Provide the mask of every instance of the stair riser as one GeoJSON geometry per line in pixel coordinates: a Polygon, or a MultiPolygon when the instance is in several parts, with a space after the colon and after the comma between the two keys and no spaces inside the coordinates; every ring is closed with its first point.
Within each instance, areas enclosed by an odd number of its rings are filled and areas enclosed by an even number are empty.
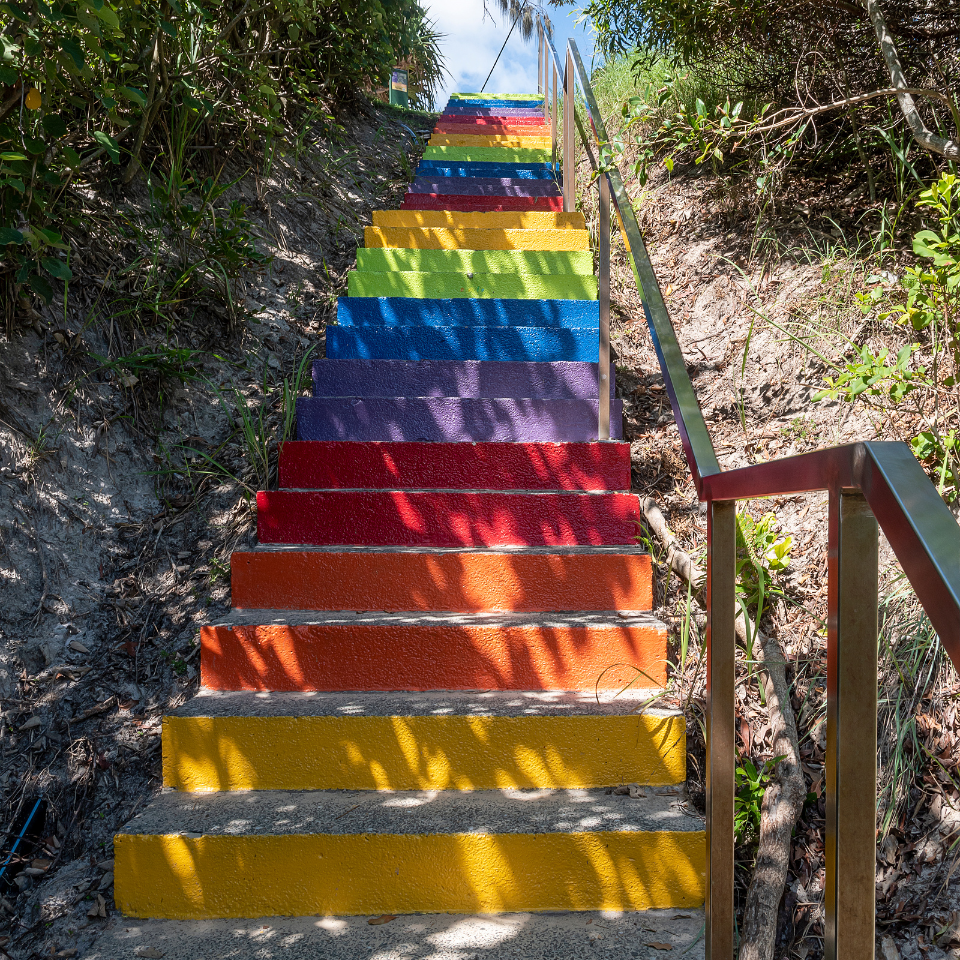
{"type": "Polygon", "coordinates": [[[342,327],[328,327],[326,334],[326,353],[330,359],[362,358],[367,359],[431,360],[513,361],[519,358],[531,362],[580,361],[597,363],[599,356],[598,330],[592,328],[470,327],[342,327]]]}
{"type": "Polygon", "coordinates": [[[491,162],[506,163],[510,162],[529,163],[544,163],[553,161],[551,148],[488,147],[426,146],[422,159],[433,160],[491,162]]]}
{"type": "Polygon", "coordinates": [[[298,625],[205,626],[201,631],[201,676],[204,687],[220,690],[278,691],[403,690],[619,690],[632,683],[631,689],[662,688],[666,682],[666,634],[662,628],[626,626],[619,627],[436,625],[405,625],[393,626],[308,624],[298,625]]]}
{"type": "MultiPolygon", "coordinates": [[[[589,250],[545,249],[441,249],[425,247],[422,236],[414,232],[418,228],[371,228],[381,230],[381,236],[388,237],[410,236],[415,242],[408,245],[375,245],[357,250],[357,269],[361,271],[384,272],[388,271],[462,273],[509,273],[543,275],[576,274],[586,276],[593,275],[593,255],[589,250]]],[[[549,230],[550,235],[564,234],[577,235],[577,230],[549,230]]],[[[507,236],[530,232],[523,230],[501,231],[507,236]]],[[[493,234],[495,230],[476,230],[477,234],[493,234]]],[[[469,231],[450,231],[451,235],[458,236],[469,231]]]]}
{"type": "Polygon", "coordinates": [[[549,125],[521,124],[488,124],[480,125],[473,122],[458,122],[450,119],[450,121],[436,124],[433,130],[433,134],[459,135],[517,136],[522,137],[533,136],[546,139],[552,143],[552,131],[549,125]]]}
{"type": "MultiPolygon", "coordinates": [[[[302,398],[297,401],[297,435],[300,440],[332,441],[509,442],[590,442],[598,439],[598,413],[596,400],[537,400],[433,398],[302,398]]],[[[622,440],[622,401],[611,401],[611,439],[622,440]]]]}
{"type": "Polygon", "coordinates": [[[484,116],[504,118],[525,117],[538,118],[542,123],[544,115],[542,108],[535,108],[512,106],[499,106],[495,105],[485,106],[470,104],[460,104],[450,103],[444,109],[443,116],[449,115],[464,116],[484,116]]]}
{"type": "Polygon", "coordinates": [[[403,248],[456,251],[541,252],[583,252],[590,256],[589,234],[586,230],[510,229],[389,228],[366,227],[364,232],[366,248],[403,248]]]}
{"type": "Polygon", "coordinates": [[[416,177],[453,178],[501,178],[547,180],[554,181],[557,175],[550,164],[503,164],[482,162],[453,164],[440,161],[423,161],[417,166],[416,177]]]}
{"type": "Polygon", "coordinates": [[[231,560],[233,605],[239,609],[363,610],[480,612],[485,610],[526,612],[586,610],[650,610],[652,599],[650,556],[639,554],[559,554],[289,551],[232,554],[231,560]]]}
{"type": "Polygon", "coordinates": [[[515,788],[592,788],[632,782],[654,786],[679,784],[685,776],[685,723],[682,717],[620,716],[523,717],[406,716],[402,717],[166,717],[163,722],[163,758],[164,786],[183,791],[284,790],[477,790],[515,788]]]}
{"type": "Polygon", "coordinates": [[[403,443],[363,444],[287,441],[279,451],[280,488],[308,490],[367,489],[607,490],[628,491],[631,483],[629,445],[612,443],[576,444],[432,444],[403,443]]]}
{"type": "Polygon", "coordinates": [[[563,910],[635,910],[696,907],[704,902],[705,838],[703,832],[639,832],[560,834],[290,834],[278,836],[246,836],[117,835],[115,849],[116,904],[125,915],[183,919],[234,917],[402,914],[424,912],[483,912],[563,910]]]}
{"type": "MultiPolygon", "coordinates": [[[[525,326],[551,328],[597,328],[599,324],[599,303],[591,300],[546,300],[536,301],[495,298],[474,300],[464,299],[433,299],[345,297],[338,299],[337,324],[344,326],[406,326],[459,327],[463,326],[494,327],[512,327],[525,326]]],[[[425,395],[406,392],[400,395],[425,395]]]]}
{"type": "Polygon", "coordinates": [[[545,126],[543,116],[523,117],[514,117],[502,119],[495,117],[479,117],[460,114],[443,113],[438,117],[437,125],[459,125],[486,129],[500,127],[510,127],[545,126]]]}
{"type": "Polygon", "coordinates": [[[572,275],[527,275],[475,273],[471,279],[465,275],[424,273],[411,271],[374,273],[352,270],[348,275],[348,296],[353,297],[397,297],[443,299],[510,299],[543,300],[562,299],[597,300],[597,281],[595,277],[572,275]]]}
{"type": "MultiPolygon", "coordinates": [[[[462,407],[462,403],[477,404],[476,411],[488,408],[499,416],[501,407],[484,404],[482,397],[492,400],[537,398],[546,400],[589,399],[598,397],[597,364],[569,362],[545,364],[518,362],[457,361],[337,360],[328,359],[313,362],[314,397],[380,397],[415,404],[426,398],[439,397],[459,398],[441,406],[462,407]]],[[[431,417],[436,411],[437,407],[431,407],[431,417]]]]}
{"type": "Polygon", "coordinates": [[[408,189],[408,195],[427,194],[453,194],[498,197],[555,197],[560,195],[556,182],[552,180],[528,180],[505,177],[477,178],[471,177],[437,177],[417,176],[408,189]]]}
{"type": "Polygon", "coordinates": [[[494,228],[511,229],[531,229],[535,228],[558,229],[587,229],[582,213],[559,213],[547,211],[483,212],[456,212],[425,210],[373,211],[373,225],[380,227],[445,227],[457,229],[490,229],[494,228]]]}
{"type": "Polygon", "coordinates": [[[525,98],[506,97],[502,98],[451,97],[448,101],[447,108],[454,107],[475,107],[484,108],[503,107],[521,109],[536,109],[542,113],[544,104],[542,97],[536,100],[525,98]]]}
{"type": "Polygon", "coordinates": [[[400,210],[425,210],[474,212],[487,211],[491,212],[508,211],[562,211],[562,197],[489,197],[467,196],[456,194],[407,194],[401,203],[400,210]]]}
{"type": "Polygon", "coordinates": [[[476,147],[486,148],[490,147],[532,149],[547,151],[552,149],[552,141],[550,137],[530,135],[504,135],[483,133],[467,134],[434,134],[429,138],[428,147],[450,146],[471,148],[476,147]]]}
{"type": "Polygon", "coordinates": [[[261,544],[454,547],[461,546],[517,546],[634,545],[641,526],[638,497],[628,494],[537,493],[533,494],[507,492],[473,493],[440,490],[426,491],[280,491],[260,491],[257,496],[258,539],[261,544]]]}

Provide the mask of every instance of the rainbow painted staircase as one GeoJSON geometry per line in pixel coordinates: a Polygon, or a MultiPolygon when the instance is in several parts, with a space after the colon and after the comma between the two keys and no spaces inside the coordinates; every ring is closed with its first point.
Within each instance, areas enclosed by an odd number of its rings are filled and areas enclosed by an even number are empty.
{"type": "MultiPolygon", "coordinates": [[[[665,680],[666,630],[652,616],[651,560],[636,544],[638,503],[631,493],[629,444],[597,441],[598,304],[588,232],[580,213],[563,213],[539,97],[462,95],[450,99],[400,210],[376,213],[326,341],[327,359],[315,363],[313,396],[298,403],[298,439],[280,452],[280,489],[258,495],[259,549],[232,556],[233,617],[202,632],[202,691],[163,722],[164,792],[115,839],[116,905],[129,916],[183,919],[310,915],[615,910],[700,906],[704,898],[705,840],[702,823],[681,803],[685,761],[684,718],[667,710],[638,712],[636,698],[613,696],[627,682],[646,696],[665,680]],[[649,787],[624,796],[608,788],[633,783],[649,787]]],[[[612,433],[622,437],[619,401],[613,401],[612,433]]]]}

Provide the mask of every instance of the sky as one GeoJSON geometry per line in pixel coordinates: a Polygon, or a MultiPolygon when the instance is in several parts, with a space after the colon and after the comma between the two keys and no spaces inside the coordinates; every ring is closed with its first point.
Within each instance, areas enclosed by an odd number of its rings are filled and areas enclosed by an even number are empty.
{"type": "MultiPolygon", "coordinates": [[[[500,13],[496,0],[488,0],[489,14],[484,16],[484,0],[424,0],[424,4],[442,36],[441,47],[451,76],[447,77],[438,96],[437,107],[442,107],[452,92],[479,92],[511,27],[507,18],[500,13]]],[[[486,88],[486,92],[535,93],[537,88],[537,64],[535,35],[526,43],[522,38],[518,29],[513,32],[486,88]]],[[[568,38],[573,37],[589,70],[593,46],[592,30],[575,24],[576,10],[550,7],[548,12],[554,25],[554,43],[561,57],[568,38]]]]}

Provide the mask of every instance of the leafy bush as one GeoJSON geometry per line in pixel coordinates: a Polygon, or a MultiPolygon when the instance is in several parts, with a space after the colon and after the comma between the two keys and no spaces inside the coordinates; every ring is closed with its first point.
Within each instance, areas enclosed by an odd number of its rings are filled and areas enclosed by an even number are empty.
{"type": "MultiPolygon", "coordinates": [[[[909,399],[915,416],[929,425],[910,441],[916,456],[930,467],[936,478],[941,495],[952,501],[960,491],[960,446],[956,432],[960,424],[960,184],[955,174],[946,174],[919,195],[917,206],[928,215],[933,214],[934,224],[914,234],[913,249],[919,261],[906,269],[900,285],[906,297],[879,311],[879,320],[892,319],[925,341],[907,343],[892,360],[886,347],[875,353],[867,347],[855,348],[855,357],[834,377],[824,378],[827,386],[813,398],[853,402],[859,398],[869,399],[890,411],[909,399]]],[[[883,304],[886,294],[878,277],[871,277],[878,284],[869,291],[858,295],[863,312],[868,315],[883,304]]]]}
{"type": "Polygon", "coordinates": [[[0,244],[4,249],[3,280],[28,286],[45,302],[52,296],[52,281],[70,280],[65,234],[72,225],[64,202],[72,188],[96,162],[124,166],[124,179],[129,181],[159,148],[170,154],[183,149],[182,135],[188,130],[191,143],[257,146],[282,133],[310,105],[328,106],[335,100],[382,84],[391,66],[404,61],[414,70],[413,105],[429,104],[442,67],[436,38],[417,0],[279,0],[259,5],[233,0],[213,4],[204,0],[18,0],[1,0],[0,17],[0,244]]]}

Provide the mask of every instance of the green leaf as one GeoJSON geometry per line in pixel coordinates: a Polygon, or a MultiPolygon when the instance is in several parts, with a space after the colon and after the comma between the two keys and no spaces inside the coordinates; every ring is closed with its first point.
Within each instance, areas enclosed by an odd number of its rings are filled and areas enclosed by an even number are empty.
{"type": "Polygon", "coordinates": [[[114,164],[119,164],[120,160],[119,155],[119,145],[116,140],[104,132],[100,131],[94,131],[93,136],[97,143],[106,150],[111,159],[114,164]]]}
{"type": "Polygon", "coordinates": [[[27,160],[26,155],[20,153],[4,152],[0,154],[0,161],[12,162],[15,161],[23,161],[27,160]]]}
{"type": "Polygon", "coordinates": [[[47,134],[56,139],[63,137],[67,132],[67,125],[62,116],[58,114],[46,114],[42,120],[42,125],[47,134]]]}
{"type": "Polygon", "coordinates": [[[130,86],[120,87],[119,92],[128,99],[138,104],[141,108],[145,108],[147,105],[147,101],[146,96],[138,89],[130,86]]]}
{"type": "Polygon", "coordinates": [[[27,280],[29,286],[43,301],[45,305],[51,302],[53,295],[53,289],[47,281],[36,274],[31,274],[27,280]]]}
{"type": "Polygon", "coordinates": [[[71,57],[78,70],[82,70],[85,65],[85,56],[81,47],[74,41],[68,38],[60,38],[60,48],[71,57]]]}
{"type": "Polygon", "coordinates": [[[18,230],[12,228],[2,227],[0,230],[0,245],[18,244],[23,244],[25,239],[22,233],[18,230]]]}
{"type": "Polygon", "coordinates": [[[63,154],[69,166],[74,169],[80,168],[81,159],[78,153],[73,149],[69,147],[63,147],[63,154]]]}
{"type": "Polygon", "coordinates": [[[45,270],[55,278],[63,280],[70,280],[73,276],[72,272],[66,264],[58,259],[53,257],[44,257],[41,262],[45,270]]]}

